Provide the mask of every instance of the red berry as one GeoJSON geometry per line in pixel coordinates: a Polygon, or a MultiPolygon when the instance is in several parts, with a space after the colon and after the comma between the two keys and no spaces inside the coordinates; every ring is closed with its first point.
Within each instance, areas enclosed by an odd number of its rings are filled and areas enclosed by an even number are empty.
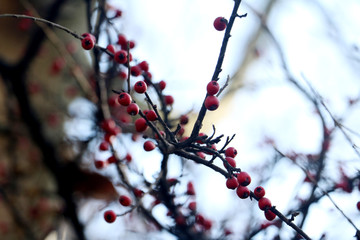
{"type": "MultiPolygon", "coordinates": [[[[234,158],[230,157],[226,157],[225,159],[229,164],[231,166],[235,168],[236,166],[236,162],[234,158]]],[[[224,167],[227,168],[227,166],[224,162],[224,167]]]]}
{"type": "Polygon", "coordinates": [[[185,225],[186,223],[186,218],[184,216],[180,215],[176,217],[175,220],[176,224],[179,225],[185,225]]]}
{"type": "Polygon", "coordinates": [[[96,160],[95,159],[94,164],[97,169],[103,169],[105,166],[105,162],[100,160],[96,160]]]}
{"type": "Polygon", "coordinates": [[[236,192],[239,198],[243,199],[247,199],[245,198],[249,197],[250,193],[250,190],[246,187],[239,185],[237,188],[236,192]]]}
{"type": "Polygon", "coordinates": [[[205,102],[205,106],[208,110],[212,111],[216,110],[219,106],[219,101],[217,97],[213,96],[208,96],[207,98],[206,96],[205,102]]]}
{"type": "Polygon", "coordinates": [[[123,71],[121,72],[120,72],[119,76],[122,80],[127,79],[127,73],[123,71]]]}
{"type": "Polygon", "coordinates": [[[254,189],[254,194],[257,198],[261,198],[264,197],[265,193],[265,191],[263,187],[259,186],[254,189]]]}
{"type": "Polygon", "coordinates": [[[181,125],[180,124],[180,129],[178,130],[176,134],[179,136],[182,136],[184,134],[185,130],[185,128],[181,125]]]}
{"type": "Polygon", "coordinates": [[[166,86],[166,82],[162,80],[162,81],[159,82],[159,86],[160,90],[164,90],[166,86]]]}
{"type": "Polygon", "coordinates": [[[116,219],[117,216],[116,215],[112,210],[109,210],[104,213],[104,217],[105,221],[109,223],[113,223],[116,219]]]}
{"type": "Polygon", "coordinates": [[[149,66],[147,62],[145,61],[143,61],[139,63],[138,66],[144,71],[148,72],[149,70],[149,66]]]}
{"type": "Polygon", "coordinates": [[[145,110],[144,113],[148,121],[155,121],[157,119],[157,115],[155,111],[153,110],[145,110]]]}
{"type": "MultiPolygon", "coordinates": [[[[163,131],[161,129],[159,132],[161,137],[162,136],[164,139],[166,137],[166,133],[163,131]]],[[[159,135],[156,133],[155,134],[155,139],[160,139],[159,135]]]]}
{"type": "Polygon", "coordinates": [[[237,156],[237,151],[234,147],[230,147],[225,150],[225,155],[226,157],[230,157],[235,158],[236,154],[237,156]]]}
{"type": "Polygon", "coordinates": [[[144,70],[143,75],[145,79],[145,82],[149,85],[153,84],[152,83],[151,81],[152,77],[152,74],[150,72],[146,71],[145,72],[144,70]]]}
{"type": "Polygon", "coordinates": [[[114,54],[115,54],[115,49],[114,45],[110,44],[108,45],[107,45],[106,49],[110,52],[114,54]]]}
{"type": "Polygon", "coordinates": [[[225,227],[224,231],[224,235],[227,236],[228,236],[232,234],[234,233],[229,229],[226,229],[225,227]]]}
{"type": "Polygon", "coordinates": [[[130,103],[127,108],[127,113],[130,115],[134,116],[138,114],[139,112],[139,108],[137,104],[135,103],[130,103]]]}
{"type": "Polygon", "coordinates": [[[81,42],[83,49],[87,50],[91,50],[95,45],[95,37],[94,37],[90,34],[86,35],[81,41],[81,42]]]}
{"type": "Polygon", "coordinates": [[[114,120],[112,119],[106,119],[101,123],[101,127],[105,132],[109,132],[113,130],[112,129],[116,127],[116,124],[114,120]]]}
{"type": "Polygon", "coordinates": [[[127,62],[128,55],[126,51],[125,50],[122,50],[115,52],[114,57],[114,61],[120,64],[123,64],[127,62]]]}
{"type": "Polygon", "coordinates": [[[122,48],[125,47],[124,49],[127,49],[127,40],[125,36],[126,35],[121,34],[119,36],[118,34],[118,39],[117,44],[119,44],[122,48]]]}
{"type": "Polygon", "coordinates": [[[119,105],[117,104],[119,104],[117,100],[118,96],[117,95],[113,95],[108,98],[108,103],[110,107],[115,107],[119,105]]]}
{"type": "Polygon", "coordinates": [[[131,40],[130,42],[129,40],[129,48],[132,49],[135,47],[135,42],[131,40]]]}
{"type": "Polygon", "coordinates": [[[124,195],[121,195],[119,199],[120,204],[124,206],[130,206],[132,201],[131,200],[128,196],[124,195]]]}
{"type": "Polygon", "coordinates": [[[56,58],[53,62],[51,68],[51,73],[53,74],[57,74],[65,67],[66,63],[64,59],[65,58],[60,57],[58,58],[56,58]]]}
{"type": "Polygon", "coordinates": [[[127,153],[129,154],[126,154],[125,158],[127,162],[131,162],[132,161],[132,157],[131,154],[127,153]]]}
{"type": "Polygon", "coordinates": [[[144,195],[144,192],[141,190],[137,188],[134,188],[133,192],[134,192],[135,197],[140,198],[144,195]]]}
{"type": "Polygon", "coordinates": [[[147,124],[145,119],[144,118],[140,118],[136,120],[135,123],[135,128],[137,132],[142,132],[146,130],[147,128],[147,124]]]}
{"type": "Polygon", "coordinates": [[[205,230],[210,230],[212,226],[212,221],[207,219],[205,219],[203,223],[203,226],[205,230]]]}
{"type": "Polygon", "coordinates": [[[192,182],[188,182],[187,187],[187,189],[186,194],[189,195],[195,195],[195,190],[192,182]]]}
{"type": "Polygon", "coordinates": [[[214,95],[219,91],[220,87],[217,81],[210,81],[207,85],[207,93],[210,95],[214,95]]]}
{"type": "Polygon", "coordinates": [[[204,153],[202,152],[196,152],[196,156],[197,154],[200,158],[205,159],[206,157],[204,153]]]}
{"type": "Polygon", "coordinates": [[[188,207],[191,211],[195,212],[197,208],[197,203],[194,201],[193,201],[189,203],[188,207]]]}
{"type": "Polygon", "coordinates": [[[107,163],[111,164],[112,163],[116,163],[117,161],[116,157],[114,155],[110,156],[107,160],[107,163]]]}
{"type": "Polygon", "coordinates": [[[229,178],[228,178],[226,182],[226,184],[227,188],[231,189],[235,189],[237,188],[239,184],[237,180],[237,178],[233,177],[229,178]]]}
{"type": "Polygon", "coordinates": [[[224,17],[217,17],[214,21],[213,26],[214,24],[215,29],[219,31],[223,31],[226,27],[228,22],[224,17]]]}
{"type": "Polygon", "coordinates": [[[115,14],[114,18],[117,18],[122,16],[122,11],[118,9],[117,8],[115,14]]]}
{"type": "Polygon", "coordinates": [[[114,138],[114,135],[109,133],[105,133],[104,138],[105,141],[110,143],[110,141],[111,143],[114,138]]]}
{"type": "Polygon", "coordinates": [[[267,209],[267,211],[266,209],[264,213],[266,218],[266,219],[270,221],[274,220],[276,218],[276,214],[271,211],[271,209],[267,209]]]}
{"type": "Polygon", "coordinates": [[[142,70],[141,69],[140,67],[136,65],[137,66],[133,66],[130,68],[130,72],[132,76],[138,76],[140,75],[142,70]]]}
{"type": "Polygon", "coordinates": [[[109,143],[105,141],[101,142],[101,144],[99,145],[99,149],[102,151],[105,151],[109,149],[109,143]]]}
{"type": "Polygon", "coordinates": [[[197,223],[201,225],[203,225],[203,224],[205,220],[205,219],[201,214],[197,214],[195,217],[196,224],[197,223]]]}
{"type": "Polygon", "coordinates": [[[237,178],[240,185],[242,186],[246,186],[250,184],[251,182],[251,178],[249,174],[245,172],[241,172],[237,174],[237,178]]]}
{"type": "Polygon", "coordinates": [[[188,123],[189,119],[187,115],[181,115],[180,118],[180,124],[184,125],[188,123]]]}
{"type": "Polygon", "coordinates": [[[123,92],[119,94],[118,99],[119,104],[123,106],[128,106],[131,102],[132,101],[131,96],[127,93],[125,92],[123,92]]]}
{"type": "Polygon", "coordinates": [[[271,201],[267,198],[264,197],[260,199],[259,198],[258,205],[261,210],[265,210],[270,208],[272,205],[271,206],[271,201]]]}
{"type": "Polygon", "coordinates": [[[358,201],[356,205],[358,210],[360,211],[360,201],[358,201]]]}
{"type": "Polygon", "coordinates": [[[136,82],[134,86],[134,90],[138,93],[141,93],[139,94],[146,92],[147,88],[147,84],[143,81],[139,81],[137,82],[136,82]]]}
{"type": "Polygon", "coordinates": [[[153,151],[151,150],[155,149],[156,146],[155,143],[149,140],[147,140],[146,142],[145,140],[143,147],[145,151],[153,151]]]}
{"type": "Polygon", "coordinates": [[[165,97],[164,95],[165,104],[168,105],[172,105],[174,102],[174,98],[170,95],[166,95],[165,97]]]}

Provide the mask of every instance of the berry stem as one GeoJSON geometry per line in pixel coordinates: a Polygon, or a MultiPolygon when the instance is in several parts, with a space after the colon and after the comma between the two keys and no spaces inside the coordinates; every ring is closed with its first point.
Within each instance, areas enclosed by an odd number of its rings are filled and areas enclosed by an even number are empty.
{"type": "Polygon", "coordinates": [[[238,16],[237,12],[239,7],[241,3],[241,0],[236,0],[234,6],[233,10],[225,31],[223,40],[218,59],[213,76],[211,80],[216,81],[218,81],[218,77],[222,69],[221,69],[225,55],[228,42],[228,41],[231,36],[230,32],[231,32],[232,27],[236,17],[238,16]]]}
{"type": "Polygon", "coordinates": [[[280,219],[292,228],[303,237],[305,238],[303,239],[311,240],[311,239],[304,231],[291,221],[287,218],[273,206],[272,208],[271,206],[271,211],[277,215],[280,219]]]}
{"type": "MultiPolygon", "coordinates": [[[[218,77],[222,69],[221,69],[223,62],[228,42],[229,39],[231,35],[230,33],[237,14],[238,9],[241,3],[241,0],[235,0],[235,2],[231,16],[227,25],[219,55],[215,69],[212,79],[212,80],[217,81],[218,81],[218,77]]],[[[188,140],[184,142],[184,146],[185,145],[193,140],[198,134],[202,126],[202,123],[205,116],[207,110],[204,104],[205,100],[208,95],[207,93],[204,99],[203,104],[196,120],[191,134],[188,140]]]]}
{"type": "Polygon", "coordinates": [[[63,26],[47,20],[45,19],[31,16],[19,14],[0,14],[0,18],[10,17],[14,18],[27,19],[34,20],[32,21],[44,23],[52,27],[57,28],[64,31],[68,33],[74,37],[81,40],[82,39],[84,38],[71,30],[63,26]]]}

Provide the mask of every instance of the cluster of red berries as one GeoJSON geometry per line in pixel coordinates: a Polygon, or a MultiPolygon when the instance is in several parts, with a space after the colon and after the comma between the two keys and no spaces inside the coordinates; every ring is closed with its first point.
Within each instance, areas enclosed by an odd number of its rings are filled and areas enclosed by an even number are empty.
{"type": "MultiPolygon", "coordinates": [[[[231,189],[235,189],[234,187],[236,184],[236,179],[238,183],[238,185],[236,189],[236,192],[239,198],[244,199],[248,198],[250,195],[250,191],[247,186],[251,183],[251,178],[249,174],[245,172],[241,172],[237,174],[237,178],[229,178],[227,181],[227,186],[231,189]],[[230,182],[232,183],[231,188],[229,186],[230,182]]],[[[276,215],[271,209],[272,205],[270,200],[269,199],[264,197],[265,193],[265,191],[263,187],[259,186],[254,189],[254,196],[259,199],[258,200],[258,207],[262,210],[264,211],[265,217],[267,220],[271,221],[275,219],[276,215]]]]}
{"type": "Polygon", "coordinates": [[[207,96],[204,103],[205,106],[208,110],[212,111],[216,110],[219,106],[219,101],[217,97],[213,95],[217,94],[220,88],[219,85],[217,81],[210,81],[207,85],[207,96]]]}
{"type": "Polygon", "coordinates": [[[275,219],[276,218],[276,214],[271,210],[272,206],[271,201],[267,198],[264,197],[265,193],[265,191],[263,187],[259,186],[254,189],[254,195],[259,199],[258,201],[258,205],[260,209],[264,211],[265,216],[267,220],[271,221],[275,219]]]}
{"type": "MultiPolygon", "coordinates": [[[[129,70],[131,76],[137,77],[142,75],[145,79],[136,81],[133,87],[133,91],[138,94],[143,94],[147,92],[148,86],[152,85],[162,92],[166,86],[166,81],[161,81],[155,84],[151,80],[151,75],[149,71],[149,65],[145,60],[134,65],[132,61],[132,56],[129,50],[135,47],[134,41],[128,41],[124,34],[118,35],[117,45],[121,48],[116,50],[116,46],[111,44],[106,47],[107,53],[112,56],[114,61],[129,70]]],[[[227,188],[236,190],[238,197],[242,199],[246,199],[250,196],[251,192],[248,187],[251,182],[250,174],[243,172],[235,173],[226,181],[227,188]]],[[[109,99],[109,105],[114,106],[118,105],[126,108],[126,112],[130,117],[137,116],[140,112],[140,108],[133,100],[129,92],[120,92],[117,97],[109,99]]],[[[205,108],[210,111],[216,110],[219,106],[219,101],[217,96],[220,90],[220,87],[217,81],[213,80],[208,83],[206,87],[207,94],[204,103],[205,108]]],[[[113,136],[121,132],[113,120],[107,120],[101,125],[105,133],[104,139],[99,146],[99,151],[108,151],[111,147],[111,140],[113,136]]],[[[265,216],[268,220],[272,220],[277,216],[271,211],[272,206],[270,200],[264,197],[266,191],[260,186],[254,189],[254,196],[259,200],[258,204],[260,209],[264,211],[265,216]]],[[[143,110],[144,117],[137,118],[134,122],[135,129],[137,133],[142,133],[148,129],[148,122],[156,121],[158,117],[157,113],[153,110],[143,110]]],[[[195,200],[188,203],[188,208],[195,217],[195,223],[203,230],[209,230],[212,226],[212,221],[205,218],[196,212],[197,208],[195,200]]],[[[235,158],[237,154],[237,149],[230,147],[224,151],[225,156],[224,167],[231,170],[236,167],[236,163],[235,158]]],[[[94,36],[88,33],[84,33],[81,41],[83,49],[90,50],[95,46],[96,40],[94,36]]],[[[214,22],[215,30],[222,31],[226,28],[228,21],[222,17],[217,17],[214,22]]],[[[105,161],[96,160],[95,165],[98,169],[105,167],[108,163],[117,163],[117,158],[113,155],[105,161]]],[[[184,129],[183,125],[187,124],[189,120],[187,115],[182,115],[179,120],[180,126],[176,134],[182,136],[184,129]]],[[[105,221],[111,223],[115,221],[117,216],[113,210],[109,210],[104,213],[105,221]]],[[[151,140],[146,140],[143,145],[144,151],[151,151],[156,148],[155,142],[151,140]]],[[[131,206],[131,198],[125,195],[121,195],[119,199],[120,204],[125,207],[131,206]]],[[[186,194],[191,198],[196,195],[193,183],[188,181],[186,190],[186,194]]],[[[173,218],[176,224],[182,225],[186,223],[187,216],[180,214],[173,218]]],[[[174,103],[174,98],[170,95],[162,95],[165,105],[169,106],[174,103]]],[[[200,133],[197,143],[203,145],[207,137],[205,134],[200,133]]],[[[137,197],[141,197],[144,193],[140,190],[133,194],[137,197]]],[[[121,71],[121,78],[124,79],[128,77],[125,71],[121,71]]],[[[204,152],[197,152],[200,157],[205,158],[204,152]]],[[[213,144],[208,148],[216,151],[216,146],[213,144]]],[[[131,155],[124,157],[129,163],[131,160],[131,155]]],[[[121,12],[116,12],[116,17],[121,16],[121,12]]],[[[160,203],[160,199],[155,199],[156,204],[160,203]]],[[[160,132],[161,136],[166,133],[160,132]]],[[[160,137],[155,135],[155,139],[160,137]]]]}
{"type": "MultiPolygon", "coordinates": [[[[113,211],[112,210],[108,210],[104,212],[104,217],[105,221],[109,223],[113,223],[116,219],[118,215],[113,211]]],[[[131,198],[125,195],[121,195],[119,198],[119,201],[122,206],[126,207],[131,206],[132,201],[131,198]]]]}
{"type": "MultiPolygon", "coordinates": [[[[226,180],[226,185],[228,189],[236,189],[236,193],[240,199],[244,199],[248,198],[251,194],[248,186],[251,182],[251,177],[247,172],[241,171],[240,173],[236,173],[232,176],[226,180]]],[[[266,219],[270,221],[274,219],[276,216],[271,210],[272,205],[268,198],[264,198],[265,194],[264,187],[259,186],[254,189],[254,196],[259,200],[258,205],[260,209],[264,211],[266,219]]],[[[228,163],[231,167],[235,168],[236,166],[235,156],[237,155],[237,151],[234,147],[230,147],[225,150],[225,159],[227,163],[224,162],[224,166],[227,168],[228,163]]]]}

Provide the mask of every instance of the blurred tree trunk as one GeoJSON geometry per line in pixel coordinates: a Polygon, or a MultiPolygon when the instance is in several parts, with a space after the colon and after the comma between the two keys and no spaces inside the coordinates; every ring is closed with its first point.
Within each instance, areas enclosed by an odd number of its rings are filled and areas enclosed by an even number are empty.
{"type": "MultiPolygon", "coordinates": [[[[31,20],[11,18],[0,18],[0,101],[0,234],[2,239],[43,239],[50,231],[56,227],[63,214],[73,225],[78,238],[83,238],[82,227],[77,218],[72,192],[71,174],[78,175],[78,168],[68,164],[74,161],[76,157],[72,145],[65,139],[63,122],[67,119],[67,108],[70,102],[77,96],[89,97],[90,84],[86,81],[84,73],[89,71],[89,62],[82,51],[76,50],[80,44],[74,38],[57,30],[52,29],[42,24],[37,25],[31,20]]],[[[33,1],[33,3],[19,0],[5,0],[1,2],[0,13],[28,14],[56,22],[80,33],[87,31],[85,2],[78,0],[68,2],[59,0],[51,1],[33,1]]]]}

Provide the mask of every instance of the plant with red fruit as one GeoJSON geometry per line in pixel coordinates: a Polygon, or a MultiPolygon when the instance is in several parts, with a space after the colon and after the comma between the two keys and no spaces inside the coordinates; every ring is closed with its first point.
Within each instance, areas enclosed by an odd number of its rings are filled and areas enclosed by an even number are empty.
{"type": "MultiPolygon", "coordinates": [[[[236,162],[234,158],[230,157],[226,157],[225,160],[231,167],[235,168],[236,166],[236,162]]],[[[225,162],[224,163],[224,167],[227,168],[227,166],[225,162]]]]}
{"type": "Polygon", "coordinates": [[[159,86],[160,90],[164,90],[166,86],[166,82],[162,80],[162,81],[159,82],[159,86]]]}
{"type": "Polygon", "coordinates": [[[105,151],[109,149],[109,143],[105,141],[104,141],[100,143],[99,148],[101,151],[105,151]]]}
{"type": "MultiPolygon", "coordinates": [[[[226,30],[213,76],[202,90],[204,97],[199,111],[193,111],[189,116],[195,116],[194,124],[190,127],[188,115],[173,109],[174,99],[171,95],[164,95],[163,91],[166,87],[166,81],[159,81],[149,71],[149,64],[145,61],[140,61],[133,50],[136,43],[128,38],[113,23],[114,17],[120,17],[122,12],[104,2],[92,9],[91,1],[87,3],[89,29],[100,39],[102,44],[96,45],[96,37],[87,33],[80,36],[71,30],[41,18],[29,17],[23,19],[31,19],[66,32],[81,41],[82,47],[87,50],[95,48],[90,54],[93,68],[87,76],[73,61],[68,61],[73,56],[65,56],[67,68],[55,62],[51,65],[52,73],[60,76],[74,77],[82,95],[92,102],[94,107],[93,124],[91,136],[72,140],[70,144],[75,153],[52,147],[49,143],[34,112],[43,112],[41,108],[33,111],[31,103],[39,100],[28,99],[25,81],[25,73],[30,72],[28,67],[36,49],[41,49],[36,43],[41,41],[34,37],[24,53],[24,60],[10,67],[0,59],[0,70],[6,82],[3,87],[7,96],[13,94],[16,107],[7,111],[15,119],[22,117],[25,122],[29,121],[28,128],[33,140],[41,149],[41,157],[33,157],[42,160],[54,175],[59,192],[66,205],[67,212],[74,224],[75,230],[81,240],[81,225],[77,220],[72,194],[73,189],[85,196],[88,189],[93,189],[106,178],[72,169],[70,162],[76,162],[84,156],[92,156],[89,166],[101,169],[108,165],[110,184],[99,187],[101,193],[111,190],[112,194],[93,194],[97,197],[109,203],[118,197],[113,185],[133,196],[120,195],[119,201],[122,206],[132,206],[122,214],[117,215],[112,211],[106,211],[103,218],[108,222],[114,222],[117,217],[129,214],[143,216],[146,227],[152,225],[161,231],[167,231],[180,239],[206,239],[215,232],[228,235],[231,231],[208,231],[219,226],[197,212],[195,198],[195,190],[192,182],[186,182],[192,162],[207,168],[225,177],[227,189],[236,189],[237,196],[242,199],[250,197],[253,202],[258,201],[258,207],[264,211],[266,219],[272,220],[277,216],[291,227],[304,238],[310,239],[300,228],[305,222],[311,205],[335,190],[342,193],[350,193],[359,181],[359,174],[347,175],[341,172],[342,179],[323,191],[320,186],[330,182],[325,177],[327,153],[332,146],[333,129],[323,114],[327,110],[336,127],[343,131],[342,122],[333,117],[320,96],[302,87],[290,73],[282,51],[278,50],[280,61],[285,70],[285,75],[312,103],[322,127],[321,151],[317,153],[299,153],[283,154],[270,137],[265,142],[277,153],[275,165],[279,156],[303,170],[307,177],[307,183],[312,189],[308,198],[299,202],[303,220],[299,227],[292,223],[296,214],[284,213],[291,216],[291,220],[283,216],[265,196],[265,189],[259,186],[252,193],[247,187],[251,182],[251,177],[236,164],[237,149],[228,146],[235,136],[225,138],[223,134],[218,135],[213,126],[213,133],[205,134],[204,121],[207,112],[218,109],[221,95],[229,84],[228,79],[221,89],[219,83],[221,78],[220,74],[231,29],[236,18],[247,16],[236,14],[241,1],[235,0],[233,12],[228,20],[222,17],[215,18],[214,26],[218,31],[226,30]],[[157,154],[161,160],[156,173],[149,177],[140,168],[138,150],[142,142],[141,138],[146,139],[143,145],[144,151],[150,151],[157,147],[153,154],[157,154]],[[167,215],[172,221],[164,224],[158,220],[153,210],[159,206],[166,209],[167,215]],[[181,167],[175,171],[172,163],[177,158],[181,159],[181,167]],[[98,148],[91,147],[101,142],[98,148]],[[171,174],[177,174],[176,178],[170,177],[171,174]],[[125,156],[124,149],[129,152],[125,156]],[[314,173],[309,178],[309,172],[314,173]]],[[[261,27],[265,29],[275,48],[279,47],[267,24],[266,18],[260,12],[255,15],[261,18],[261,27]]],[[[255,228],[261,224],[254,224],[245,227],[250,230],[248,239],[263,231],[255,228]]],[[[4,136],[18,131],[18,124],[15,131],[4,121],[4,136]]],[[[7,172],[0,167],[0,183],[6,180],[7,172]]],[[[10,176],[17,176],[18,172],[29,167],[18,167],[10,176]]],[[[261,56],[258,46],[254,51],[257,58],[261,56]]],[[[57,110],[54,103],[50,102],[53,113],[57,110]]],[[[255,170],[265,171],[259,163],[255,170]]],[[[56,124],[52,124],[53,129],[60,123],[56,117],[56,124]]],[[[52,35],[44,29],[50,41],[52,35]]],[[[345,134],[347,140],[354,146],[351,139],[345,134]]],[[[16,143],[21,141],[15,137],[12,142],[16,143]]],[[[255,182],[268,178],[258,179],[253,175],[255,182]]],[[[57,116],[46,112],[44,116],[57,116]]],[[[8,187],[5,181],[4,190],[8,187]]],[[[356,99],[350,104],[355,105],[356,99]]],[[[8,199],[4,193],[4,200],[8,199]]],[[[20,218],[19,225],[23,225],[20,218]]]]}

